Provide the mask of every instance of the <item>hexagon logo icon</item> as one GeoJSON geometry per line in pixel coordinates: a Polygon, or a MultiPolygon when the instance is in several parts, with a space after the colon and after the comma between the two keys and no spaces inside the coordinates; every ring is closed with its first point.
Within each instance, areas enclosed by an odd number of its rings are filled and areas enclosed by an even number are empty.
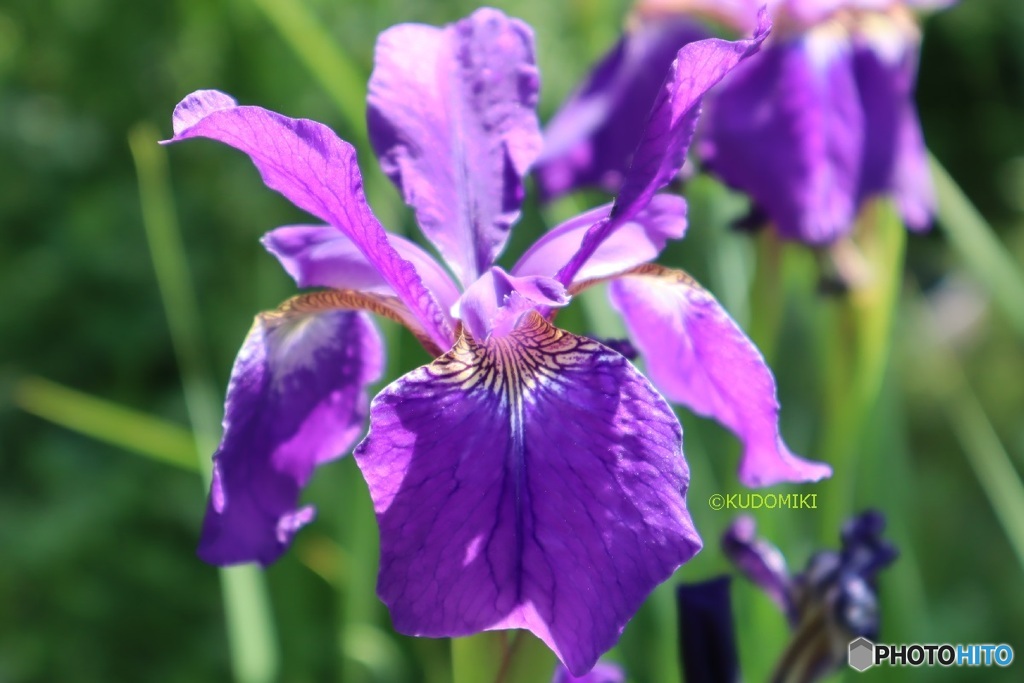
{"type": "Polygon", "coordinates": [[[860,637],[849,643],[848,661],[850,666],[859,672],[862,672],[874,665],[874,644],[870,641],[863,637],[860,637]]]}

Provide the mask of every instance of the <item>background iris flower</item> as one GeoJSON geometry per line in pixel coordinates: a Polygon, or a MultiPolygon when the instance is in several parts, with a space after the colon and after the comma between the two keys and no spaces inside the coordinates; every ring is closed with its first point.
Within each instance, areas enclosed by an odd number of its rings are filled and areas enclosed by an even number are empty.
{"type": "MultiPolygon", "coordinates": [[[[779,658],[770,680],[774,683],[789,681],[813,682],[824,679],[846,664],[850,642],[860,637],[877,640],[880,626],[877,575],[896,560],[899,553],[894,545],[882,537],[886,523],[883,514],[870,509],[847,520],[841,529],[841,549],[816,551],[809,559],[804,570],[791,576],[784,555],[774,544],[758,536],[754,518],[746,515],[736,518],[723,535],[721,549],[744,576],[765,593],[785,614],[793,635],[779,658]]],[[[680,646],[686,683],[730,683],[741,680],[728,575],[706,581],[679,585],[677,592],[680,622],[680,646]]]]}
{"type": "Polygon", "coordinates": [[[879,572],[893,563],[899,555],[897,548],[882,536],[886,525],[885,517],[880,512],[868,510],[847,520],[840,531],[841,546],[839,550],[820,550],[809,558],[803,571],[792,575],[788,572],[785,557],[775,545],[756,535],[756,523],[753,517],[743,516],[736,519],[723,535],[722,550],[742,574],[768,595],[785,614],[794,635],[778,663],[772,681],[811,681],[820,680],[846,663],[849,643],[859,637],[877,640],[880,626],[877,579],[879,572]]]}
{"type": "MultiPolygon", "coordinates": [[[[927,229],[934,213],[935,200],[913,96],[921,34],[908,8],[932,8],[952,4],[947,0],[778,0],[767,4],[777,27],[762,53],[739,68],[713,92],[695,151],[707,167],[727,184],[749,195],[754,203],[754,222],[771,222],[783,237],[816,245],[828,244],[849,233],[865,200],[880,195],[892,195],[908,228],[927,229]]],[[[631,146],[658,84],[649,75],[663,72],[677,47],[711,34],[712,22],[738,32],[748,31],[757,1],[709,2],[705,0],[649,0],[640,4],[632,27],[557,114],[546,131],[546,145],[538,175],[544,194],[550,197],[590,184],[615,190],[630,162],[631,146]]]]}
{"type": "Polygon", "coordinates": [[[386,386],[369,407],[370,432],[354,452],[374,502],[382,540],[378,594],[389,607],[396,630],[414,635],[457,636],[493,629],[528,628],[550,646],[574,674],[583,674],[610,647],[647,594],[700,548],[685,502],[688,477],[678,421],[661,393],[619,353],[591,339],[555,328],[555,312],[587,285],[612,278],[611,295],[647,363],[652,382],[669,398],[720,421],[744,441],[740,478],[747,485],[820,480],[830,469],[792,455],[779,437],[774,381],[761,356],[713,297],[683,273],[645,264],[685,231],[685,201],[657,193],[678,173],[694,130],[701,96],[762,43],[768,30],[764,16],[751,40],[694,42],[682,49],[660,90],[616,201],[565,222],[530,247],[509,273],[494,265],[519,214],[524,175],[540,151],[541,139],[534,110],[539,84],[529,27],[486,8],[444,29],[406,23],[381,34],[367,103],[371,139],[386,171],[415,211],[424,232],[456,276],[455,281],[424,249],[384,231],[366,203],[353,148],[321,124],[242,105],[219,91],[194,92],[174,109],[174,141],[206,136],[249,154],[267,185],[329,225],[287,226],[268,233],[263,242],[301,286],[324,287],[258,316],[233,368],[200,553],[214,564],[276,560],[314,511],[297,505],[300,491],[318,465],[345,452],[358,437],[367,414],[366,386],[381,376],[382,344],[364,310],[404,323],[437,359],[386,386]]]}

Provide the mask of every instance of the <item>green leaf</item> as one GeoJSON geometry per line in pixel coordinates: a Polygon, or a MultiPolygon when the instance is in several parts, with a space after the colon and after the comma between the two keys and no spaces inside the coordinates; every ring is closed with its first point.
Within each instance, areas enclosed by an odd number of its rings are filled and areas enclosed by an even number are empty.
{"type": "Polygon", "coordinates": [[[29,376],[19,380],[14,387],[14,402],[22,410],[68,429],[139,455],[193,472],[198,472],[198,462],[194,438],[191,432],[180,426],[111,401],[75,390],[40,377],[29,376]]]}
{"type": "Polygon", "coordinates": [[[1024,277],[1019,264],[1000,241],[994,230],[981,215],[937,159],[932,156],[930,160],[932,174],[938,201],[938,221],[954,249],[963,261],[971,274],[983,285],[1019,336],[1024,337],[1024,277]]]}

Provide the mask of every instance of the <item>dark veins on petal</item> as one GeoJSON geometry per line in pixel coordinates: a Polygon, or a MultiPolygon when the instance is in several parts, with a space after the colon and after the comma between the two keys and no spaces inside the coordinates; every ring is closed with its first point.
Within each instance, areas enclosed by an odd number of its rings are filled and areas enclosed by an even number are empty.
{"type": "Polygon", "coordinates": [[[688,480],[678,423],[664,400],[623,357],[596,342],[557,329],[531,312],[512,334],[479,344],[465,336],[449,354],[399,380],[380,394],[371,410],[371,433],[355,453],[371,490],[381,528],[381,577],[377,588],[400,632],[430,636],[456,636],[493,628],[528,628],[538,635],[578,674],[591,668],[599,655],[613,645],[622,627],[650,591],[700,548],[682,497],[688,480]]]}

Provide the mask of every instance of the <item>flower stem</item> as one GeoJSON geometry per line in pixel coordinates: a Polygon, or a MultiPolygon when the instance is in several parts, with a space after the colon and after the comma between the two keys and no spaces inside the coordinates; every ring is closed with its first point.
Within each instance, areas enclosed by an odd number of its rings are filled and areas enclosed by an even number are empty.
{"type": "Polygon", "coordinates": [[[506,638],[505,652],[499,669],[495,678],[495,683],[507,683],[507,680],[512,662],[521,639],[519,632],[513,632],[510,636],[506,638]]]}
{"type": "Polygon", "coordinates": [[[517,632],[510,636],[507,631],[483,632],[469,637],[451,639],[453,683],[478,683],[482,681],[493,681],[497,683],[533,683],[550,679],[555,665],[554,656],[541,641],[528,632],[517,632]]]}
{"type": "Polygon", "coordinates": [[[824,313],[823,358],[825,385],[825,423],[818,456],[827,460],[835,469],[832,480],[823,484],[822,499],[826,501],[820,532],[822,541],[831,542],[844,518],[853,512],[857,468],[854,460],[864,442],[863,431],[877,402],[889,356],[893,320],[902,281],[902,264],[906,240],[904,227],[891,203],[879,201],[867,206],[860,217],[856,239],[870,270],[868,281],[853,289],[839,301],[828,303],[824,313]]]}

